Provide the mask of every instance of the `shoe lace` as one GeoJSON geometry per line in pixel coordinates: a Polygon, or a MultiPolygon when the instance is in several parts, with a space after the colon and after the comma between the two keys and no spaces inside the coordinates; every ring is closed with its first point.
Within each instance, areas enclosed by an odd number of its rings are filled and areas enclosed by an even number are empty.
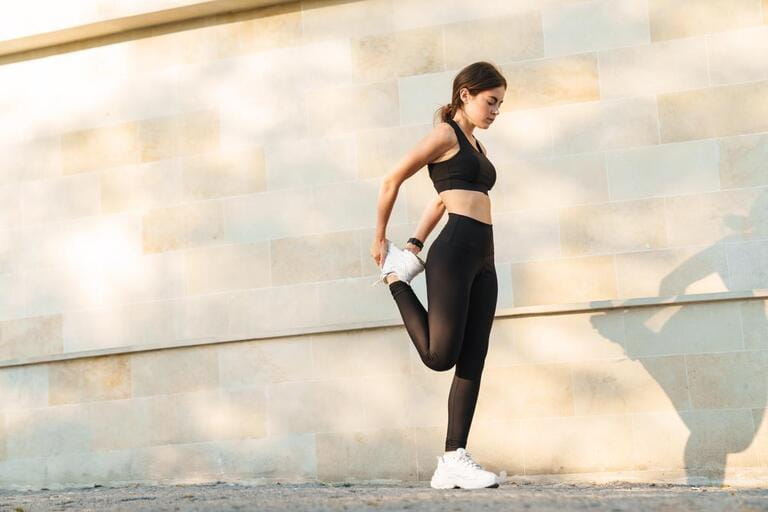
{"type": "Polygon", "coordinates": [[[481,469],[483,467],[473,460],[469,452],[464,451],[463,453],[457,460],[461,463],[475,469],[481,469]]]}

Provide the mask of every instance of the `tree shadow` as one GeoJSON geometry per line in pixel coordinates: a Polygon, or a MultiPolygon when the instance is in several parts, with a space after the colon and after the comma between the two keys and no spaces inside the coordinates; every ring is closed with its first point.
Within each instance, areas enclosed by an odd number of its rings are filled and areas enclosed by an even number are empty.
{"type": "MultiPolygon", "coordinates": [[[[590,317],[591,324],[605,338],[620,345],[630,359],[640,362],[667,395],[689,432],[684,452],[684,467],[689,485],[705,483],[723,485],[728,455],[745,451],[752,443],[764,417],[767,398],[765,386],[752,386],[749,390],[757,389],[757,403],[750,402],[748,406],[738,405],[733,407],[751,411],[753,428],[747,433],[744,428],[736,432],[729,430],[727,414],[733,410],[715,406],[696,407],[692,400],[679,400],[679,386],[676,392],[674,379],[670,379],[663,365],[651,364],[657,355],[642,350],[644,344],[659,346],[666,341],[674,338],[676,333],[690,331],[692,309],[697,307],[696,303],[681,304],[674,301],[669,305],[642,306],[624,310],[624,336],[617,336],[605,312],[590,317]],[[677,308],[657,331],[648,326],[649,320],[662,309],[669,307],[677,308]],[[632,340],[643,340],[639,344],[632,340]]],[[[662,279],[659,286],[658,297],[671,298],[686,294],[686,289],[694,283],[713,274],[719,276],[729,291],[740,290],[732,276],[725,275],[721,268],[715,268],[710,264],[722,249],[721,244],[749,240],[767,228],[763,213],[768,207],[768,190],[760,193],[751,206],[748,216],[729,215],[723,220],[731,232],[712,245],[690,257],[662,279]]],[[[762,325],[768,325],[764,308],[755,308],[755,320],[762,325]]],[[[669,354],[686,354],[683,346],[678,350],[672,349],[669,354]]],[[[691,352],[696,355],[714,351],[707,349],[691,352]]],[[[726,349],[734,352],[743,351],[743,344],[740,348],[726,349]]],[[[748,373],[741,372],[743,379],[748,380],[748,373]]],[[[728,379],[727,375],[709,377],[728,379]]],[[[690,397],[690,381],[686,389],[690,397]]],[[[722,352],[723,348],[719,347],[716,352],[722,352]]]]}

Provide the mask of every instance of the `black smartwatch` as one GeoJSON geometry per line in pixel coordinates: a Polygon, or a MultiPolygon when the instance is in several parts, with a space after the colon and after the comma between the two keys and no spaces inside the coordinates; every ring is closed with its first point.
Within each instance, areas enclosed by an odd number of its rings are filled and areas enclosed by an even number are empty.
{"type": "Polygon", "coordinates": [[[412,237],[407,240],[407,243],[410,243],[420,248],[418,249],[423,249],[423,243],[419,240],[416,238],[412,237]]]}

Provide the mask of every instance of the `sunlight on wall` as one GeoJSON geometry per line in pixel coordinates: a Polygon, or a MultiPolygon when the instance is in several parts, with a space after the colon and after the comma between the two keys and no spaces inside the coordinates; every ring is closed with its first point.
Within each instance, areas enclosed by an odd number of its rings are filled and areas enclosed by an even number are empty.
{"type": "Polygon", "coordinates": [[[142,275],[141,249],[121,231],[104,221],[84,231],[73,234],[64,244],[67,269],[73,278],[71,282],[80,283],[80,291],[86,303],[95,304],[115,301],[121,291],[132,286],[142,275]]]}

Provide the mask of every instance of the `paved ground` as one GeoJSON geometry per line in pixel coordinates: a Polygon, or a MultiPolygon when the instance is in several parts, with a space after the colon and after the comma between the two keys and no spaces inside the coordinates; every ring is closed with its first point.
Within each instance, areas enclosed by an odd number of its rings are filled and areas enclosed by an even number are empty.
{"type": "Polygon", "coordinates": [[[508,482],[496,489],[436,491],[430,488],[428,482],[410,482],[401,484],[306,484],[251,486],[227,484],[106,487],[52,491],[0,491],[0,511],[24,512],[45,511],[322,511],[442,511],[457,512],[529,510],[539,512],[595,511],[617,512],[630,511],[697,512],[716,511],[745,512],[768,511],[768,489],[723,488],[621,483],[601,485],[552,484],[548,485],[508,482]]]}

